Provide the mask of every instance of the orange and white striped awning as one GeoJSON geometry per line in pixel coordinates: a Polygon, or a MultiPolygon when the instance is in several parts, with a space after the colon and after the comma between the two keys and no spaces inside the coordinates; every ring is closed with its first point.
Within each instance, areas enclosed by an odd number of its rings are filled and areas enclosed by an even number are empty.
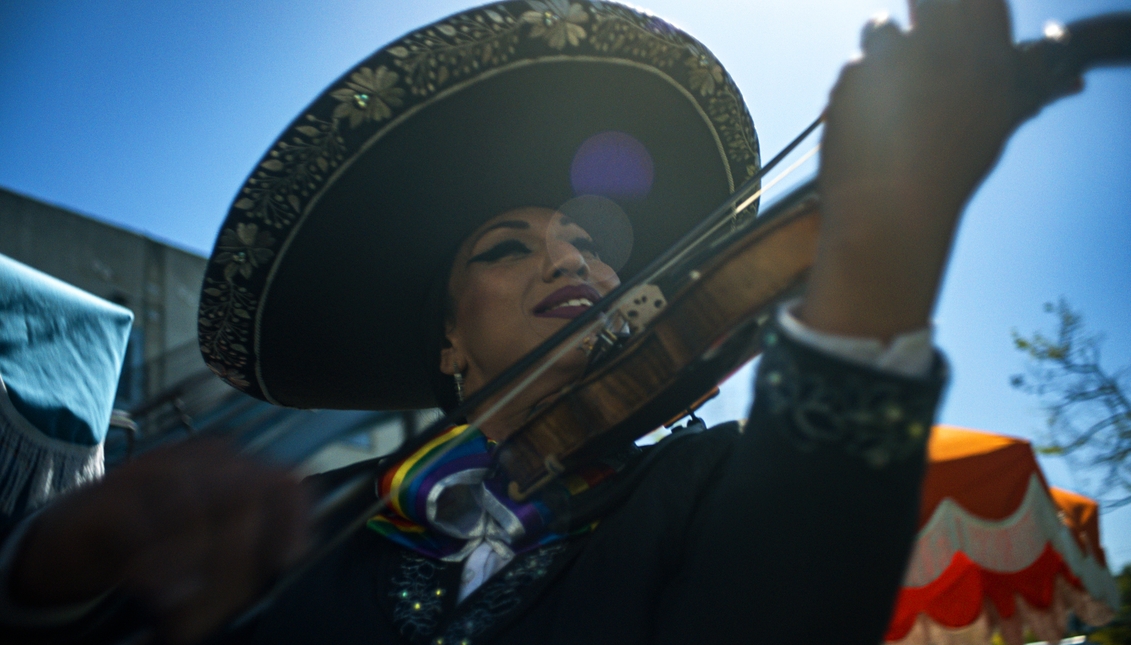
{"type": "Polygon", "coordinates": [[[928,446],[929,464],[923,488],[919,534],[885,641],[909,645],[986,645],[998,630],[1008,645],[1020,645],[1025,630],[1053,643],[1064,634],[1069,611],[1091,626],[1109,622],[1119,604],[1119,594],[1100,546],[1097,503],[1083,496],[1047,486],[1028,441],[950,426],[935,426],[928,446]]]}

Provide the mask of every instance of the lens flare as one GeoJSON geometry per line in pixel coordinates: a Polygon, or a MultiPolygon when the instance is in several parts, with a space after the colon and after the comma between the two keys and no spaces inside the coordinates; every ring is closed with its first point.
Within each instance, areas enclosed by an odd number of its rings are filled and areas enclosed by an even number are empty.
{"type": "Polygon", "coordinates": [[[653,161],[646,147],[637,139],[626,133],[618,131],[605,131],[592,136],[583,142],[576,152],[571,165],[571,182],[575,195],[599,195],[616,200],[636,201],[646,198],[653,184],[653,161]]]}
{"type": "Polygon", "coordinates": [[[633,228],[625,211],[615,201],[599,195],[581,195],[570,200],[559,207],[558,211],[583,228],[597,244],[601,260],[614,271],[618,271],[626,264],[631,253],[634,241],[633,228]]]}

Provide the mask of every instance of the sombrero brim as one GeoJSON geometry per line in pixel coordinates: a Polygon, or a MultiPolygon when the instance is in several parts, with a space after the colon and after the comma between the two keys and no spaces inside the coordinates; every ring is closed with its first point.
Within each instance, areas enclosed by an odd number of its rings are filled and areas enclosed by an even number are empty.
{"type": "Polygon", "coordinates": [[[420,30],[377,52],[325,92],[280,138],[247,183],[223,227],[207,271],[201,307],[201,345],[206,359],[221,376],[249,394],[295,408],[410,409],[437,405],[430,374],[438,367],[436,314],[428,308],[429,292],[462,239],[488,218],[519,206],[557,207],[576,196],[579,186],[570,171],[579,149],[596,135],[616,131],[641,144],[652,164],[649,190],[605,195],[619,203],[632,223],[636,242],[621,275],[631,275],[688,230],[758,168],[758,157],[752,126],[737,90],[702,46],[658,19],[612,4],[510,2],[467,11],[420,30]],[[452,45],[464,47],[453,60],[452,45]]]}

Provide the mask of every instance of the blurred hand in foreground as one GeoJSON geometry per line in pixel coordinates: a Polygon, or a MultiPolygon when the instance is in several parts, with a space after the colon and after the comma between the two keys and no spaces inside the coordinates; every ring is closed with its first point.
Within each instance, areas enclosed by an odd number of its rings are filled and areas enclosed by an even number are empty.
{"type": "Polygon", "coordinates": [[[801,316],[812,327],[836,333],[886,338],[928,325],[959,216],[973,192],[996,162],[1013,130],[1046,102],[1021,52],[1013,44],[1008,6],[1001,0],[925,0],[916,4],[917,24],[906,32],[890,21],[878,20],[865,28],[862,58],[846,66],[832,92],[826,122],[819,179],[823,210],[822,239],[801,316]]]}
{"type": "Polygon", "coordinates": [[[17,602],[31,606],[57,605],[86,601],[116,586],[145,604],[157,618],[162,635],[171,642],[191,643],[214,631],[252,601],[274,576],[297,561],[307,549],[309,503],[297,480],[284,471],[235,454],[225,443],[215,440],[191,440],[177,446],[155,450],[109,474],[103,481],[71,493],[45,509],[30,528],[14,567],[11,593],[17,602]]]}

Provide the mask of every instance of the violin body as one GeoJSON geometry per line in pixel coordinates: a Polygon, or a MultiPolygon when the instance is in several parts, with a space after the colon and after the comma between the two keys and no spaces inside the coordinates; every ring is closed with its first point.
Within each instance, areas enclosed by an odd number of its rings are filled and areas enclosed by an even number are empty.
{"type": "Polygon", "coordinates": [[[616,446],[633,440],[683,413],[727,375],[760,352],[759,332],[777,304],[798,291],[815,259],[820,220],[816,181],[811,179],[788,195],[743,230],[736,231],[718,244],[726,249],[701,263],[688,262],[673,270],[664,283],[676,285],[675,294],[645,329],[631,336],[615,354],[532,416],[523,427],[499,446],[496,459],[512,479],[508,493],[516,500],[524,499],[554,478],[616,446]]]}

